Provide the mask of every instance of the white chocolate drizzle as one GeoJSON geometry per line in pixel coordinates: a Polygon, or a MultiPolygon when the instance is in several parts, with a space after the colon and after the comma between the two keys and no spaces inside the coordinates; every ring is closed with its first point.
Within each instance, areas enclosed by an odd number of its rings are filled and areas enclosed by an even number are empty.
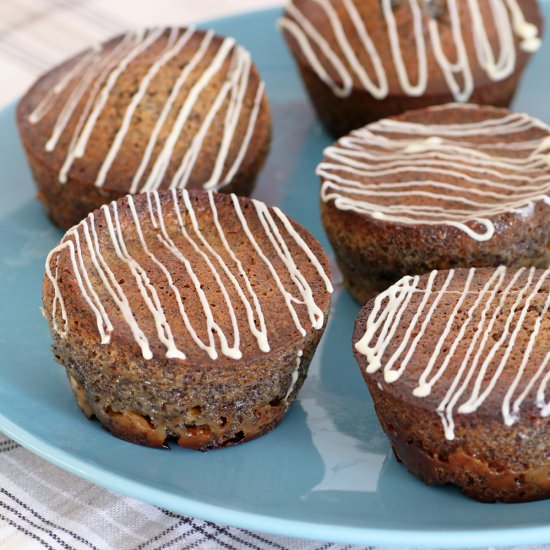
{"type": "Polygon", "coordinates": [[[392,67],[384,67],[380,50],[383,46],[380,35],[375,42],[369,33],[369,24],[361,16],[357,8],[358,0],[341,0],[340,4],[353,32],[346,34],[344,22],[337,14],[334,0],[312,0],[319,8],[319,17],[325,17],[333,36],[327,38],[299,8],[294,0],[287,5],[285,14],[277,24],[293,38],[317,76],[339,97],[348,97],[354,89],[362,88],[379,100],[386,98],[390,91],[389,73],[393,68],[402,94],[415,97],[422,96],[429,86],[429,51],[433,52],[433,56],[455,101],[467,101],[475,89],[472,66],[476,61],[489,79],[498,83],[514,74],[517,64],[517,47],[531,54],[540,48],[539,28],[527,21],[517,0],[481,0],[489,6],[491,22],[484,21],[480,8],[480,0],[467,0],[467,9],[459,9],[460,0],[446,0],[447,14],[443,23],[422,13],[431,0],[404,0],[397,10],[410,12],[411,30],[417,61],[416,82],[412,82],[404,62],[401,38],[391,0],[381,0],[381,10],[390,50],[392,67]],[[443,47],[440,29],[450,27],[454,45],[454,53],[451,60],[443,47]],[[488,32],[491,25],[497,30],[498,52],[493,50],[488,32]],[[369,74],[353,46],[354,40],[358,40],[361,59],[366,55],[373,74],[369,74]],[[465,41],[470,32],[474,41],[475,60],[468,54],[465,41]]]}
{"type": "Polygon", "coordinates": [[[329,276],[318,259],[291,222],[278,208],[271,209],[257,200],[250,201],[244,213],[241,200],[231,194],[229,203],[233,208],[231,234],[227,233],[227,214],[220,218],[214,192],[207,193],[208,202],[199,206],[211,220],[210,226],[203,225],[188,190],[173,190],[163,200],[156,191],[147,194],[146,205],[147,211],[139,215],[132,195],[102,207],[68,231],[58,246],[50,252],[46,261],[46,275],[53,288],[51,310],[53,330],[62,338],[68,337],[70,322],[65,293],[69,292],[61,278],[74,277],[83,302],[93,315],[101,344],[109,344],[114,330],[114,316],[127,327],[145,359],[153,358],[152,337],[165,349],[165,358],[186,359],[190,345],[200,349],[214,360],[222,355],[235,360],[241,360],[244,326],[262,352],[270,352],[269,323],[286,323],[283,310],[265,313],[260,291],[270,287],[288,312],[288,326],[304,337],[308,326],[318,331],[324,326],[325,316],[319,304],[320,297],[333,289],[329,276]],[[257,254],[256,262],[243,263],[235,243],[257,254]],[[260,283],[254,282],[256,264],[264,264],[270,275],[265,275],[260,283]],[[190,317],[185,304],[190,292],[195,296],[195,316],[190,317]],[[129,219],[123,229],[120,217],[121,207],[127,207],[129,219]],[[154,327],[147,334],[143,328],[146,318],[148,327],[154,327]],[[303,264],[312,266],[306,271],[298,267],[303,264]],[[58,268],[63,258],[65,274],[58,268]],[[255,224],[255,232],[249,227],[252,220],[255,224]],[[196,270],[200,264],[203,276],[196,270]],[[132,287],[132,295],[125,291],[132,287]]]}
{"type": "Polygon", "coordinates": [[[417,383],[411,394],[421,400],[436,391],[442,396],[436,410],[442,421],[445,437],[452,441],[455,437],[456,414],[474,414],[493,396],[502,396],[501,413],[504,423],[510,427],[520,419],[521,409],[529,396],[542,417],[550,416],[550,398],[545,394],[550,378],[550,350],[543,347],[544,330],[549,331],[550,309],[550,269],[540,270],[523,268],[516,270],[501,266],[485,277],[484,283],[476,288],[478,272],[474,267],[470,269],[461,288],[452,287],[456,271],[440,272],[434,271],[421,283],[420,277],[406,276],[377,297],[366,323],[365,333],[355,345],[356,350],[367,358],[366,372],[370,374],[382,371],[385,383],[393,384],[406,374],[412,363],[423,366],[419,375],[410,373],[409,383],[417,383]],[[440,302],[451,295],[454,300],[454,307],[440,302]],[[415,294],[423,298],[411,303],[415,294]],[[535,357],[541,357],[540,364],[534,364],[535,357]],[[426,348],[425,338],[429,338],[430,348],[426,348]],[[433,319],[438,312],[438,323],[433,319]]]}
{"type": "Polygon", "coordinates": [[[165,188],[185,188],[194,176],[194,167],[201,154],[215,118],[225,110],[223,127],[219,147],[212,159],[212,172],[202,184],[204,188],[214,190],[229,184],[239,172],[251,142],[265,94],[265,83],[252,84],[252,63],[250,55],[231,38],[222,39],[216,48],[214,58],[210,58],[215,36],[212,31],[202,33],[193,29],[155,28],[126,34],[107,52],[101,46],[84,53],[49,90],[27,118],[31,124],[52,124],[49,137],[43,148],[52,154],[62,144],[65,154],[58,176],[59,183],[66,183],[74,163],[85,156],[99,122],[121,79],[133,64],[147,63],[147,68],[121,116],[121,121],[105,156],[99,165],[94,184],[98,187],[108,184],[110,173],[121,151],[132,138],[132,130],[140,106],[145,104],[159,77],[170,63],[175,63],[186,49],[194,48],[191,57],[179,71],[164,105],[156,118],[132,179],[127,186],[131,194],[165,188]],[[189,131],[189,119],[194,116],[197,102],[202,101],[214,81],[221,81],[213,96],[212,103],[195,131],[189,148],[180,154],[177,148],[183,132],[189,131]],[[74,129],[68,138],[64,138],[67,128],[74,119],[74,129]],[[151,55],[152,47],[163,38],[163,48],[156,46],[155,55],[151,55]],[[255,98],[250,108],[244,108],[248,98],[255,98]],[[195,72],[201,69],[198,78],[190,79],[195,72]],[[161,132],[168,136],[161,141],[161,132]]]}
{"type": "Polygon", "coordinates": [[[298,382],[303,355],[303,350],[299,350],[297,354],[296,360],[296,364],[295,368],[292,373],[291,378],[291,382],[288,390],[285,396],[284,400],[286,403],[296,387],[297,382],[298,382]]]}
{"type": "Polygon", "coordinates": [[[466,104],[450,104],[431,109],[440,116],[445,110],[462,109],[467,120],[461,124],[423,124],[391,119],[384,119],[353,132],[325,150],[325,159],[316,170],[322,180],[321,197],[324,202],[332,201],[336,208],[355,212],[388,222],[399,224],[449,225],[459,229],[477,241],[489,241],[495,234],[494,217],[508,212],[526,216],[540,200],[550,205],[550,128],[541,122],[524,114],[503,112],[485,120],[468,122],[468,110],[474,114],[480,108],[466,104]],[[526,139],[525,132],[533,132],[536,139],[526,139]]]}

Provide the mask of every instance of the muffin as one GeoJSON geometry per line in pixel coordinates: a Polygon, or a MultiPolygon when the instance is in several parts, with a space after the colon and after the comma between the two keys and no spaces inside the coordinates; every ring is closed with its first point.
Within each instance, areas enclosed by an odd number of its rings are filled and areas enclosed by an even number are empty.
{"type": "Polygon", "coordinates": [[[264,86],[248,52],[229,38],[218,36],[212,32],[185,28],[154,28],[127,33],[82,53],[46,73],[35,83],[18,104],[17,121],[22,142],[37,185],[40,199],[53,222],[66,230],[99,206],[128,194],[164,189],[199,188],[249,195],[268,152],[271,137],[270,114],[264,86]]]}
{"type": "Polygon", "coordinates": [[[455,484],[468,496],[483,501],[519,502],[550,497],[550,269],[522,268],[475,268],[433,272],[420,276],[407,276],[363,306],[356,323],[353,338],[355,356],[372,395],[377,415],[398,459],[415,475],[429,484],[455,484]]]}
{"type": "Polygon", "coordinates": [[[521,76],[531,55],[541,46],[542,17],[536,0],[482,0],[290,0],[279,23],[312,102],[322,122],[331,133],[338,137],[375,120],[400,114],[405,111],[455,101],[507,107],[513,98],[521,76]]]}
{"type": "Polygon", "coordinates": [[[462,104],[451,104],[406,113],[398,117],[382,120],[355,131],[327,149],[318,170],[321,180],[321,204],[322,220],[347,285],[355,299],[362,303],[405,275],[459,267],[528,266],[550,266],[550,130],[547,125],[525,114],[513,113],[503,109],[462,104]]]}
{"type": "Polygon", "coordinates": [[[231,445],[263,435],[279,423],[301,387],[314,352],[325,327],[332,289],[329,263],[319,243],[309,233],[276,208],[231,194],[171,189],[122,198],[95,211],[66,233],[59,245],[48,255],[43,286],[43,311],[51,329],[55,359],[65,367],[78,404],[87,416],[95,416],[113,435],[145,446],[163,447],[172,439],[185,448],[206,449],[231,445]]]}

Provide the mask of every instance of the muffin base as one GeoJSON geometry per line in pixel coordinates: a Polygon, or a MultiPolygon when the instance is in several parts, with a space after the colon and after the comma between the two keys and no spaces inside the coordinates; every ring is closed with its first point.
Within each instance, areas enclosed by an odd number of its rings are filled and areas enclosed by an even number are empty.
{"type": "Polygon", "coordinates": [[[391,441],[393,451],[396,459],[406,467],[408,471],[416,476],[429,485],[445,485],[452,484],[458,486],[465,496],[487,503],[501,502],[506,503],[525,502],[550,498],[550,465],[545,465],[528,469],[522,472],[511,472],[500,473],[492,471],[484,462],[478,460],[462,451],[458,451],[450,455],[446,461],[440,460],[436,457],[431,456],[415,445],[391,436],[386,432],[391,441]],[[518,494],[518,484],[522,485],[518,494]],[[480,486],[473,485],[476,481],[480,486]]]}
{"type": "MultiPolygon", "coordinates": [[[[229,446],[256,438],[274,429],[283,418],[287,408],[274,403],[254,409],[252,421],[248,418],[237,427],[243,428],[236,432],[225,428],[228,422],[226,417],[221,416],[219,424],[213,425],[209,423],[200,424],[193,418],[182,418],[163,425],[162,420],[153,422],[149,417],[131,409],[115,411],[100,398],[88,395],[84,387],[68,374],[70,384],[80,409],[90,419],[97,418],[105,429],[118,438],[139,445],[169,449],[168,441],[173,440],[181,447],[200,450],[229,446]]],[[[194,410],[199,410],[197,405],[194,410]]]]}
{"type": "Polygon", "coordinates": [[[457,228],[443,225],[397,225],[378,221],[351,211],[343,211],[336,208],[332,202],[321,202],[321,218],[343,277],[344,284],[358,303],[363,304],[405,275],[420,275],[435,269],[441,270],[462,267],[495,267],[499,265],[514,267],[533,266],[546,268],[550,263],[550,207],[539,201],[531,217],[519,219],[515,214],[504,214],[495,220],[496,233],[491,240],[483,242],[476,241],[457,228]]]}
{"type": "MultiPolygon", "coordinates": [[[[333,136],[338,138],[369,123],[385,118],[401,114],[405,111],[450,103],[456,100],[451,93],[432,95],[427,94],[417,97],[391,95],[384,99],[378,100],[362,89],[354,89],[348,97],[340,98],[324,83],[310,67],[298,62],[298,68],[307,93],[318,116],[326,130],[333,136]]],[[[508,107],[513,100],[524,68],[520,68],[512,75],[506,79],[476,88],[467,102],[482,105],[490,105],[496,107],[508,107]]]]}
{"type": "Polygon", "coordinates": [[[125,367],[117,368],[118,361],[106,350],[87,353],[57,336],[52,347],[56,360],[66,368],[69,381],[79,407],[88,418],[97,418],[105,428],[117,437],[137,444],[166,449],[170,440],[182,447],[200,450],[229,446],[256,438],[270,431],[282,420],[306,378],[308,368],[323,331],[321,330],[307,336],[299,366],[297,362],[298,349],[290,348],[275,357],[266,357],[261,363],[249,369],[241,364],[231,367],[234,371],[218,376],[213,372],[203,377],[204,372],[189,365],[165,367],[152,361],[141,371],[139,361],[128,357],[123,359],[125,367]],[[163,380],[162,372],[170,370],[170,376],[163,380]]]}
{"type": "Polygon", "coordinates": [[[436,413],[410,404],[378,388],[373,378],[366,377],[379,421],[391,444],[396,458],[414,475],[429,485],[455,484],[467,496],[483,502],[523,502],[550,498],[550,464],[537,445],[547,437],[548,423],[545,419],[507,427],[499,420],[462,417],[456,426],[457,438],[451,442],[445,439],[440,419],[436,413]],[[527,436],[520,439],[519,433],[527,436]],[[534,443],[530,447],[526,440],[534,443]]]}
{"type": "MultiPolygon", "coordinates": [[[[103,205],[127,195],[127,191],[115,191],[105,187],[100,188],[90,183],[84,182],[71,175],[65,184],[58,183],[58,173],[47,166],[31,151],[25,148],[26,155],[38,190],[37,198],[42,204],[50,220],[57,226],[65,230],[77,224],[91,212],[103,205]]],[[[267,139],[258,152],[253,162],[247,166],[246,172],[241,172],[236,175],[232,182],[217,191],[225,193],[234,193],[240,196],[251,196],[257,177],[263,166],[269,153],[271,138],[271,127],[267,139]]]]}

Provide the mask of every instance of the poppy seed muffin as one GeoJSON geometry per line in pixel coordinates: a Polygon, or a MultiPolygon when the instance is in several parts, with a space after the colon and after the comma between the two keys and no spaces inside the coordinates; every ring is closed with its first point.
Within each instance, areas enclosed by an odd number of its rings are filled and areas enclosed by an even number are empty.
{"type": "Polygon", "coordinates": [[[172,188],[200,188],[249,195],[268,152],[271,136],[270,114],[264,86],[248,52],[228,38],[192,28],[153,28],[128,33],[82,53],[46,73],[35,83],[18,104],[17,119],[21,139],[39,191],[39,197],[53,222],[65,229],[77,223],[95,208],[128,194],[172,188]]]}
{"type": "Polygon", "coordinates": [[[536,0],[345,0],[290,0],[279,25],[294,57],[307,91],[321,120],[330,132],[338,137],[375,120],[403,113],[408,110],[456,101],[507,107],[513,98],[521,76],[531,55],[541,46],[542,17],[536,0]]]}
{"type": "Polygon", "coordinates": [[[396,456],[411,472],[429,484],[455,484],[467,495],[482,501],[516,502],[550,498],[550,269],[523,268],[513,269],[502,266],[495,269],[459,269],[405,277],[363,307],[357,320],[353,337],[355,356],[372,395],[379,420],[391,443],[396,456]]]}
{"type": "Polygon", "coordinates": [[[539,120],[503,109],[465,104],[450,104],[411,112],[374,123],[352,133],[327,149],[318,170],[321,180],[321,206],[322,220],[348,288],[357,301],[362,303],[405,275],[459,267],[478,267],[534,265],[544,267],[550,264],[550,128],[539,120]]]}
{"type": "Polygon", "coordinates": [[[115,436],[144,445],[160,447],[173,438],[180,446],[200,449],[227,446],[259,436],[273,428],[283,417],[305,379],[307,368],[325,327],[332,289],[328,260],[318,242],[303,228],[286,217],[278,208],[269,208],[261,202],[226,194],[176,189],[128,196],[96,210],[69,231],[47,258],[43,289],[44,313],[52,331],[54,357],[65,367],[79,405],[88,416],[95,415],[115,436]]]}

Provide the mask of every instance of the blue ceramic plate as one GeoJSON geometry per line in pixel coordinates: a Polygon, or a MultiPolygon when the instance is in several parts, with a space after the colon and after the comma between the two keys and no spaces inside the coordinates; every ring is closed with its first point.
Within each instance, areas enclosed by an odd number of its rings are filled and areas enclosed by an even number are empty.
{"type": "MultiPolygon", "coordinates": [[[[61,235],[48,221],[34,197],[34,187],[17,138],[13,106],[0,113],[0,354],[0,429],[36,453],[71,472],[116,491],[183,513],[251,529],[302,537],[354,543],[411,546],[475,546],[550,542],[550,501],[519,505],[484,505],[465,498],[455,489],[429,488],[408,474],[394,459],[373,412],[372,403],[351,353],[350,336],[358,309],[344,290],[335,294],[332,318],[300,397],[278,429],[263,437],[237,447],[203,453],[174,448],[171,452],[142,448],[113,438],[95,422],[87,421],[77,407],[62,369],[51,360],[49,331],[40,313],[42,275],[45,255],[61,235]]],[[[313,172],[329,139],[314,117],[275,25],[278,12],[271,10],[210,23],[218,32],[234,36],[251,51],[267,83],[274,116],[275,139],[269,162],[255,196],[282,207],[305,226],[329,249],[318,218],[318,181],[313,172]]],[[[528,69],[516,106],[550,122],[550,103],[544,95],[550,87],[550,41],[528,69]]],[[[550,4],[545,5],[550,20],[550,4]]]]}

